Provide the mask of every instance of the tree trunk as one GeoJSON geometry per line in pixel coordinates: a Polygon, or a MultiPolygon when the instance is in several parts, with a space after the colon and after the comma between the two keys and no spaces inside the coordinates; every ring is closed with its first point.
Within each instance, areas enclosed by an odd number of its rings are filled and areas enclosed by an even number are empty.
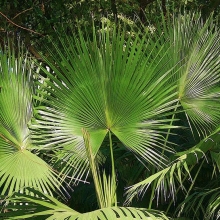
{"type": "Polygon", "coordinates": [[[142,23],[145,23],[146,21],[145,10],[148,4],[149,5],[151,3],[155,1],[156,0],[139,0],[139,16],[142,23]]]}
{"type": "Polygon", "coordinates": [[[162,0],[161,5],[162,3],[162,9],[164,17],[166,17],[166,11],[167,13],[166,8],[166,0],[162,0]]]}
{"type": "Polygon", "coordinates": [[[114,17],[116,24],[118,21],[118,15],[117,11],[116,2],[115,0],[111,0],[111,7],[114,17]]]}

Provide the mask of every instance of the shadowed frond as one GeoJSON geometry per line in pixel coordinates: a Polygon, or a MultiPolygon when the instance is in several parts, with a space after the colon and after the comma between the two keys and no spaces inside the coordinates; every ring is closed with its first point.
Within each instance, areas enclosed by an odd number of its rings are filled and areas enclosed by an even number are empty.
{"type": "Polygon", "coordinates": [[[194,219],[200,219],[202,214],[205,218],[205,219],[210,220],[216,220],[220,218],[220,196],[219,192],[220,188],[209,188],[209,184],[207,184],[207,187],[203,189],[199,189],[199,188],[193,193],[186,198],[181,205],[185,203],[185,207],[184,212],[186,215],[191,211],[193,211],[194,215],[194,219]]]}
{"type": "Polygon", "coordinates": [[[176,189],[176,185],[181,186],[184,191],[184,180],[188,176],[192,181],[190,173],[191,167],[195,166],[203,156],[204,158],[205,154],[208,151],[216,148],[216,144],[220,141],[220,136],[217,130],[212,133],[207,139],[201,141],[195,146],[185,151],[177,153],[174,156],[175,160],[166,168],[157,172],[146,179],[128,188],[126,194],[127,196],[125,204],[130,204],[134,197],[138,196],[143,196],[146,192],[149,187],[154,181],[156,182],[155,193],[157,193],[159,199],[159,195],[166,197],[171,197],[175,200],[176,189]]]}

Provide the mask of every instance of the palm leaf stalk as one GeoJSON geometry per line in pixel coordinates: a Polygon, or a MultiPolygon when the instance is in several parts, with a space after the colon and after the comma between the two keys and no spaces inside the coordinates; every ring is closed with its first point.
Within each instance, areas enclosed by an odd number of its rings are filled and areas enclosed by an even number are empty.
{"type": "Polygon", "coordinates": [[[112,140],[112,136],[110,132],[109,133],[109,139],[110,145],[109,143],[110,147],[111,159],[112,170],[112,174],[111,176],[112,180],[111,185],[114,191],[113,190],[115,201],[114,201],[116,208],[117,206],[117,202],[116,187],[116,178],[115,167],[114,162],[115,164],[114,160],[113,149],[112,140]]]}
{"type": "MultiPolygon", "coordinates": [[[[205,157],[199,167],[198,171],[197,171],[195,176],[193,180],[192,179],[192,183],[189,188],[189,189],[186,194],[185,198],[189,197],[189,195],[193,187],[197,177],[199,173],[200,172],[204,162],[205,162],[205,157]]],[[[177,216],[180,217],[182,211],[183,211],[185,204],[186,203],[182,204],[182,205],[177,216]]]]}
{"type": "MultiPolygon", "coordinates": [[[[156,181],[154,181],[153,184],[152,190],[149,202],[148,208],[151,209],[153,200],[155,193],[156,190],[158,186],[156,181]]],[[[179,106],[179,100],[176,104],[176,106],[172,115],[171,122],[170,121],[170,126],[172,126],[174,121],[176,120],[174,120],[176,113],[177,115],[177,109],[179,106]]],[[[164,143],[165,147],[167,145],[168,139],[171,133],[171,128],[169,128],[167,133],[166,136],[164,143]]],[[[162,152],[162,155],[164,155],[165,151],[164,153],[164,149],[162,152]]],[[[173,184],[171,182],[173,181],[170,181],[171,185],[173,184]]]]}
{"type": "MultiPolygon", "coordinates": [[[[97,197],[98,203],[100,208],[112,207],[115,202],[115,206],[117,206],[116,191],[116,178],[114,174],[114,171],[112,171],[112,176],[109,176],[108,180],[107,178],[104,170],[103,175],[103,177],[101,178],[99,169],[95,161],[95,158],[92,152],[92,149],[89,140],[89,135],[87,131],[83,129],[83,136],[87,153],[87,155],[90,165],[90,167],[92,174],[95,186],[97,197]]],[[[112,148],[112,145],[110,141],[110,148],[112,148]]],[[[110,136],[110,140],[111,142],[111,138],[110,136]]]]}

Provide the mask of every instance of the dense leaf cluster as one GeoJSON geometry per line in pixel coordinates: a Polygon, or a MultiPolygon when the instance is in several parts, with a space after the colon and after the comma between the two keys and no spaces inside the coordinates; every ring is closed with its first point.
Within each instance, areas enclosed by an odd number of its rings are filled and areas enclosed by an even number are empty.
{"type": "MultiPolygon", "coordinates": [[[[56,3],[50,1],[46,9],[46,2],[35,1],[28,11],[35,10],[39,17],[32,18],[28,21],[36,22],[36,28],[26,28],[50,36],[36,40],[28,30],[4,39],[0,52],[0,169],[1,217],[8,219],[36,218],[41,219],[179,219],[219,219],[219,165],[220,79],[220,32],[215,13],[209,16],[203,12],[188,12],[187,5],[184,11],[169,11],[169,0],[165,9],[162,0],[160,16],[146,20],[134,20],[124,14],[119,14],[120,6],[119,2],[99,2],[108,13],[113,11],[112,15],[105,17],[97,15],[96,0],[84,7],[84,1],[56,3]],[[80,17],[68,20],[71,7],[74,11],[76,6],[84,8],[94,6],[95,13],[91,19],[80,17]],[[58,7],[63,14],[51,15],[52,23],[44,25],[40,22],[46,18],[46,10],[58,7]],[[27,42],[39,43],[39,50],[27,48],[27,42]],[[56,30],[49,28],[56,23],[56,30]],[[43,32],[52,30],[51,34],[43,32]]],[[[153,1],[147,5],[156,11],[159,6],[153,1]]],[[[10,4],[5,0],[3,6],[13,5],[16,9],[16,1],[10,4]]],[[[204,4],[217,4],[215,0],[211,3],[205,0],[204,4]]],[[[141,3],[134,2],[134,10],[141,3]]],[[[25,8],[30,3],[24,1],[25,8]]],[[[190,4],[199,4],[196,0],[190,4]]]]}

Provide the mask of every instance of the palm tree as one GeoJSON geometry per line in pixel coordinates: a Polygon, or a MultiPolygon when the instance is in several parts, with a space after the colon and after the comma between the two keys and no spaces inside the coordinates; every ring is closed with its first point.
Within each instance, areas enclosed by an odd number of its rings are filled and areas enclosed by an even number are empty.
{"type": "MultiPolygon", "coordinates": [[[[7,107],[10,102],[0,103],[0,107],[4,108],[1,117],[1,139],[0,151],[8,153],[9,148],[4,146],[12,139],[5,135],[11,127],[3,127],[5,118],[9,120],[13,110],[16,119],[11,126],[17,127],[17,116],[19,116],[29,135],[22,136],[22,143],[18,151],[23,152],[24,141],[27,136],[31,143],[28,149],[25,144],[25,149],[35,160],[44,161],[38,157],[43,157],[50,165],[44,166],[48,173],[47,180],[40,176],[39,180],[34,179],[30,182],[26,181],[19,185],[19,179],[15,175],[17,171],[13,166],[14,178],[13,184],[0,180],[6,193],[6,187],[10,187],[9,193],[25,186],[31,195],[25,195],[21,193],[15,193],[9,199],[9,205],[20,201],[28,202],[29,206],[7,206],[16,209],[18,213],[23,210],[22,218],[44,215],[53,219],[80,219],[86,217],[90,219],[106,219],[127,218],[145,219],[168,218],[161,212],[152,210],[155,193],[158,192],[158,200],[163,197],[162,206],[167,196],[167,203],[167,215],[174,201],[179,194],[182,200],[186,199],[183,203],[176,201],[180,203],[178,217],[183,213],[196,180],[204,164],[204,155],[214,148],[216,144],[209,141],[210,136],[216,143],[219,138],[218,132],[219,114],[219,47],[218,41],[220,36],[211,16],[206,22],[202,21],[199,13],[192,13],[177,16],[173,21],[168,19],[157,25],[152,33],[146,32],[146,28],[128,27],[123,23],[116,26],[103,22],[100,30],[93,25],[93,35],[85,34],[80,28],[77,34],[59,36],[59,43],[47,48],[50,57],[44,57],[45,62],[51,68],[45,68],[37,63],[43,74],[38,75],[44,83],[37,82],[37,91],[33,91],[31,82],[26,74],[13,74],[13,77],[20,77],[25,84],[19,82],[15,85],[26,95],[21,98],[16,91],[8,97],[12,98],[19,97],[11,105],[18,105],[20,114],[14,109],[7,107]],[[62,204],[52,197],[52,192],[62,184],[63,189],[65,185],[74,186],[92,176],[99,210],[83,214],[77,212],[62,204]],[[134,180],[126,181],[133,186],[128,188],[125,204],[130,204],[134,199],[144,194],[149,187],[150,191],[146,197],[148,201],[144,208],[123,207],[122,201],[118,199],[117,195],[120,178],[123,169],[116,162],[115,157],[120,150],[127,153],[118,157],[125,158],[123,166],[126,170],[131,167],[129,159],[131,155],[135,158],[135,164],[141,164],[139,173],[134,180]],[[178,147],[175,138],[183,124],[194,141],[195,145],[178,147]],[[44,195],[45,191],[44,184],[51,195],[44,195]],[[42,192],[34,191],[33,187],[38,188],[42,192]],[[192,179],[191,183],[187,182],[188,177],[192,179]],[[30,100],[27,105],[23,100],[30,100]],[[109,157],[110,167],[107,162],[109,157]],[[138,181],[135,185],[133,181],[138,181]],[[182,190],[180,195],[180,186],[182,190]]],[[[3,62],[7,68],[2,71],[7,77],[10,67],[7,61],[11,56],[3,55],[3,62]]],[[[36,165],[27,165],[24,174],[31,172],[28,168],[42,169],[36,165]]],[[[13,214],[17,219],[19,215],[14,211],[7,213],[8,217],[13,214]]],[[[10,165],[4,167],[5,172],[9,172],[10,165]]],[[[18,127],[18,132],[22,133],[22,128],[18,127]]],[[[7,81],[11,86],[12,79],[7,81]]],[[[13,58],[15,67],[17,61],[13,58]]],[[[21,158],[19,163],[25,159],[21,158]]]]}

